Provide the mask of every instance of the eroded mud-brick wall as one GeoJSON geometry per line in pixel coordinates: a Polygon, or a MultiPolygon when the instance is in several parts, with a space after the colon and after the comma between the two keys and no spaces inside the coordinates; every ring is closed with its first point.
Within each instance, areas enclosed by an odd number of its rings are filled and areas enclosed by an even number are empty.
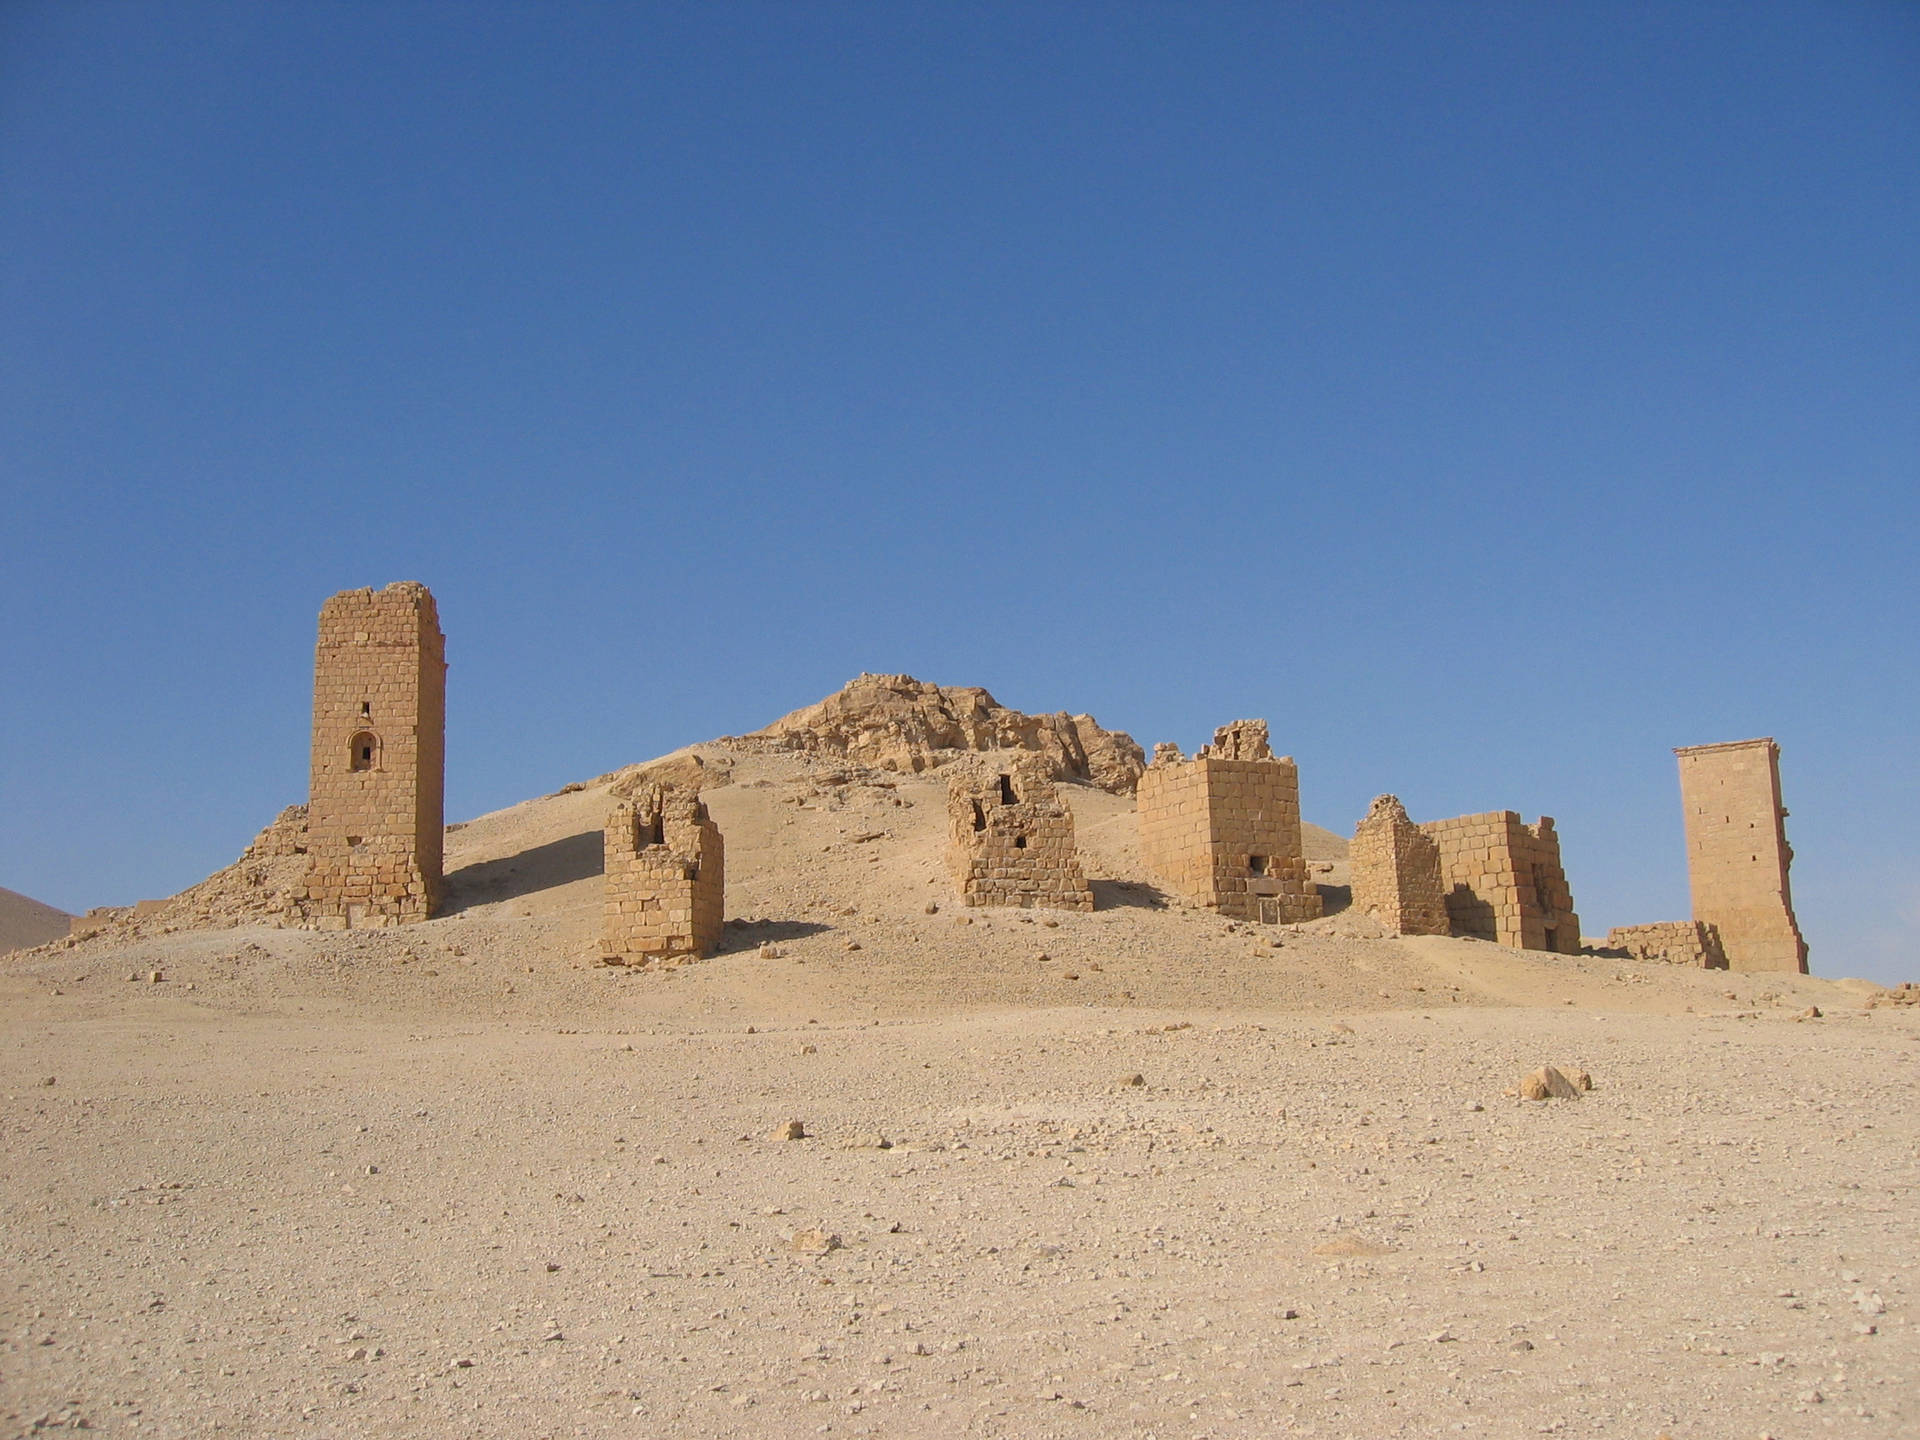
{"type": "Polygon", "coordinates": [[[1263,721],[1238,721],[1217,731],[1214,743],[1187,761],[1173,745],[1156,745],[1154,761],[1142,775],[1137,791],[1142,860],[1161,881],[1188,901],[1236,918],[1284,924],[1320,916],[1321,896],[1308,879],[1302,848],[1297,767],[1290,757],[1273,757],[1263,721]]]}
{"type": "Polygon", "coordinates": [[[306,884],[294,899],[295,918],[321,928],[377,927],[427,919],[441,898],[444,831],[445,652],[435,601],[424,585],[399,581],[380,590],[360,589],[336,594],[321,608],[315,670],[306,884]]]}
{"type": "Polygon", "coordinates": [[[1085,911],[1093,909],[1093,897],[1077,859],[1072,815],[1058,794],[1046,762],[1034,757],[1012,753],[957,765],[950,777],[948,796],[949,827],[948,864],[963,902],[970,906],[1046,907],[1085,911]]]}
{"type": "Polygon", "coordinates": [[[610,963],[637,964],[709,954],[719,943],[724,922],[724,851],[721,833],[694,791],[670,784],[645,784],[631,797],[617,802],[605,824],[603,836],[605,878],[601,954],[610,963]]]}
{"type": "Polygon", "coordinates": [[[1792,851],[1786,839],[1778,768],[1779,748],[1771,738],[1677,749],[1694,920],[1710,923],[1718,933],[1731,970],[1807,972],[1807,950],[1793,911],[1789,879],[1792,851]]]}
{"type": "Polygon", "coordinates": [[[1580,926],[1561,861],[1559,842],[1551,817],[1543,817],[1537,826],[1526,826],[1516,812],[1501,811],[1428,822],[1420,826],[1437,844],[1451,933],[1521,948],[1577,955],[1581,948],[1580,926]]]}

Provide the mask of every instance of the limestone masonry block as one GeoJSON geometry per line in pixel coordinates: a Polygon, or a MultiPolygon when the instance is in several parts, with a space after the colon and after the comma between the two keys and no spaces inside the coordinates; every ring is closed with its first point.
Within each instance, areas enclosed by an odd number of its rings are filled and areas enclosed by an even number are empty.
{"type": "Polygon", "coordinates": [[[1349,851],[1353,908],[1371,914],[1395,934],[1447,935],[1450,927],[1444,897],[1439,848],[1432,838],[1411,821],[1397,796],[1377,796],[1357,830],[1349,851]]]}
{"type": "Polygon", "coordinates": [[[1526,826],[1515,811],[1500,811],[1425,823],[1419,827],[1437,846],[1450,934],[1530,949],[1577,955],[1581,948],[1580,926],[1561,861],[1558,837],[1551,817],[1542,817],[1537,826],[1526,826]]]}
{"type": "Polygon", "coordinates": [[[1608,947],[1627,951],[1637,959],[1704,968],[1727,969],[1727,959],[1715,926],[1697,921],[1684,922],[1663,922],[1609,929],[1607,940],[1608,947]]]}
{"type": "Polygon", "coordinates": [[[307,812],[307,880],[291,901],[289,919],[319,928],[375,928],[427,919],[440,901],[443,883],[445,671],[444,642],[433,597],[423,584],[399,581],[379,591],[360,589],[335,594],[321,609],[316,654],[310,790],[307,812]]]}
{"type": "Polygon", "coordinates": [[[1236,918],[1285,924],[1320,917],[1321,895],[1308,879],[1301,838],[1297,768],[1290,757],[1273,758],[1264,721],[1242,720],[1217,730],[1213,741],[1189,762],[1173,744],[1156,744],[1153,762],[1140,778],[1137,792],[1142,858],[1155,875],[1188,901],[1236,918]]]}
{"type": "Polygon", "coordinates": [[[964,903],[971,906],[1045,907],[1092,911],[1094,898],[1077,861],[1072,814],[1059,798],[1046,758],[1018,751],[957,764],[950,775],[948,795],[949,829],[948,864],[964,903]]]}
{"type": "Polygon", "coordinates": [[[724,849],[721,834],[694,790],[669,783],[645,783],[630,796],[617,800],[603,831],[605,884],[601,947],[602,959],[611,964],[639,964],[706,955],[720,942],[724,920],[724,849]]]}
{"type": "Polygon", "coordinates": [[[1808,972],[1808,951],[1792,908],[1789,873],[1793,852],[1786,838],[1778,768],[1779,748],[1771,738],[1677,749],[1694,920],[1711,925],[1718,934],[1729,967],[1734,970],[1808,972]]]}

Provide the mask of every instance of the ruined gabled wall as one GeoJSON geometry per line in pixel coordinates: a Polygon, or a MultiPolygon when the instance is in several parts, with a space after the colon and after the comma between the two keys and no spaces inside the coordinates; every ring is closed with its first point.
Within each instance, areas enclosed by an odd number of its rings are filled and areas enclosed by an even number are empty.
{"type": "Polygon", "coordinates": [[[1661,922],[1609,929],[1607,947],[1626,951],[1636,959],[1701,968],[1727,969],[1727,960],[1717,933],[1712,925],[1696,921],[1684,922],[1661,922]]]}
{"type": "Polygon", "coordinates": [[[1215,742],[1187,762],[1172,745],[1156,745],[1154,761],[1142,776],[1137,790],[1142,860],[1160,880],[1185,899],[1235,918],[1281,923],[1317,918],[1321,913],[1320,893],[1308,880],[1302,850],[1297,768],[1290,757],[1272,757],[1264,721],[1237,721],[1216,731],[1215,742]]]}
{"type": "Polygon", "coordinates": [[[1072,814],[1058,797],[1047,762],[1041,757],[1010,754],[957,766],[949,780],[948,804],[949,826],[948,864],[963,902],[970,906],[1047,907],[1091,911],[1094,898],[1077,861],[1072,814]]]}
{"type": "Polygon", "coordinates": [[[445,681],[444,641],[432,595],[418,582],[398,582],[378,591],[362,589],[337,593],[321,608],[316,656],[312,738],[307,879],[294,898],[290,918],[322,928],[376,927],[427,919],[440,900],[442,890],[445,681]]]}
{"type": "Polygon", "coordinates": [[[1694,919],[1710,924],[1718,931],[1730,968],[1735,970],[1807,972],[1807,949],[1792,908],[1789,878],[1792,851],[1786,840],[1778,768],[1779,748],[1771,738],[1677,749],[1694,919]]]}
{"type": "Polygon", "coordinates": [[[695,792],[670,784],[642,784],[631,797],[616,802],[603,831],[605,881],[601,949],[603,959],[614,964],[645,964],[653,960],[706,955],[718,945],[724,923],[724,852],[722,836],[695,792]]]}
{"type": "Polygon", "coordinates": [[[1357,829],[1349,850],[1353,909],[1372,915],[1395,934],[1447,935],[1451,927],[1445,903],[1439,848],[1432,838],[1411,821],[1397,796],[1377,796],[1357,829]]]}
{"type": "Polygon", "coordinates": [[[1506,810],[1425,823],[1420,827],[1437,843],[1451,934],[1522,948],[1577,954],[1582,949],[1579,922],[1561,862],[1559,844],[1551,817],[1543,817],[1535,828],[1524,824],[1517,813],[1506,810]]]}

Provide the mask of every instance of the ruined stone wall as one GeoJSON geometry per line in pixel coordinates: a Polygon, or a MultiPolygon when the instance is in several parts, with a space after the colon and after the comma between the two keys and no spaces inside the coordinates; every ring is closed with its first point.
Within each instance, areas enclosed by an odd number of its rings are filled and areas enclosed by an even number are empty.
{"type": "Polygon", "coordinates": [[[1367,816],[1360,822],[1348,852],[1354,909],[1371,914],[1395,934],[1447,935],[1451,928],[1445,903],[1439,849],[1435,841],[1411,821],[1398,797],[1383,794],[1373,801],[1367,816]]]}
{"type": "Polygon", "coordinates": [[[1624,950],[1639,960],[1713,969],[1727,969],[1727,960],[1717,933],[1712,925],[1696,921],[1683,922],[1662,922],[1609,929],[1607,940],[1608,948],[1624,950]]]}
{"type": "Polygon", "coordinates": [[[363,588],[334,595],[321,608],[315,670],[307,876],[292,905],[298,919],[322,929],[377,927],[426,919],[438,904],[442,891],[445,675],[444,641],[432,595],[418,582],[398,582],[378,591],[363,588]]]}
{"type": "Polygon", "coordinates": [[[1579,921],[1561,862],[1559,843],[1551,817],[1543,817],[1535,828],[1524,825],[1516,812],[1502,811],[1428,822],[1420,826],[1437,844],[1451,933],[1521,948],[1576,954],[1582,949],[1579,921]]]}
{"type": "Polygon", "coordinates": [[[970,906],[1045,907],[1091,911],[1094,897],[1077,861],[1072,814],[1058,796],[1045,757],[1011,754],[956,766],[950,776],[948,796],[949,829],[948,864],[964,903],[970,906]]]}
{"type": "Polygon", "coordinates": [[[1309,881],[1302,848],[1297,769],[1291,757],[1272,757],[1264,721],[1238,721],[1217,731],[1214,742],[1188,761],[1172,745],[1156,745],[1154,763],[1142,774],[1137,791],[1142,858],[1151,871],[1181,897],[1235,918],[1287,924],[1321,915],[1320,893],[1309,881]]]}
{"type": "Polygon", "coordinates": [[[1789,878],[1792,851],[1786,839],[1778,769],[1779,748],[1771,738],[1678,749],[1693,916],[1717,929],[1730,967],[1735,970],[1807,972],[1807,949],[1792,908],[1789,878]]]}
{"type": "Polygon", "coordinates": [[[709,954],[719,944],[724,923],[724,849],[721,835],[695,791],[671,784],[642,784],[633,795],[615,803],[603,831],[605,881],[601,952],[608,964],[637,964],[709,954]]]}

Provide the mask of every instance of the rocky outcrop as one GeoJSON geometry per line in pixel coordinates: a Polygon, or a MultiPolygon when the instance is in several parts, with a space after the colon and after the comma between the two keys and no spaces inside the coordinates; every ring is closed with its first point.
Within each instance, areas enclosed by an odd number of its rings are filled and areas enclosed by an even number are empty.
{"type": "Polygon", "coordinates": [[[1056,779],[1083,779],[1115,794],[1131,793],[1145,766],[1144,752],[1127,733],[1102,729],[1090,716],[1061,713],[1030,716],[1000,705],[986,690],[976,687],[940,687],[903,675],[864,674],[818,704],[796,711],[755,734],[726,743],[833,755],[876,768],[915,774],[941,765],[963,753],[1020,749],[1046,756],[1056,779]]]}

